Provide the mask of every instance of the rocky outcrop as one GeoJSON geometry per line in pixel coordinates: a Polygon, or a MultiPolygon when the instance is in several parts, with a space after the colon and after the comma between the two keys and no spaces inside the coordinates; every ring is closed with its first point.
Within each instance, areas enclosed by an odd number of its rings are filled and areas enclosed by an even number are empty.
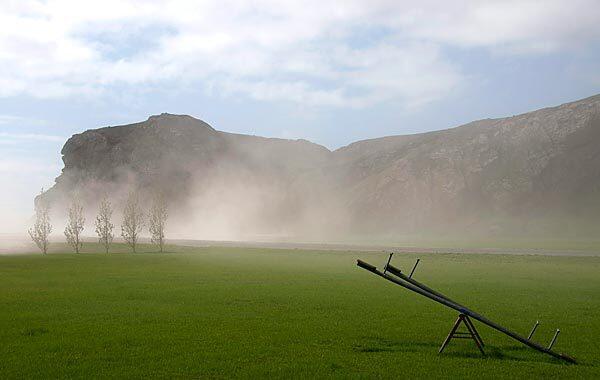
{"type": "Polygon", "coordinates": [[[581,217],[583,211],[594,220],[600,217],[600,210],[591,200],[600,194],[600,95],[587,99],[508,118],[482,120],[453,129],[409,136],[397,136],[357,142],[336,152],[336,158],[345,171],[343,176],[350,189],[350,208],[360,215],[368,215],[367,220],[372,221],[374,230],[380,228],[380,220],[403,229],[416,231],[436,227],[440,230],[454,227],[481,232],[511,229],[515,232],[526,230],[532,232],[548,232],[548,228],[563,229],[571,220],[581,217]]]}
{"type": "Polygon", "coordinates": [[[86,131],[69,139],[62,150],[65,166],[55,185],[43,196],[58,203],[76,190],[88,199],[97,199],[100,194],[116,194],[135,189],[146,195],[159,191],[166,194],[183,223],[202,215],[238,232],[296,235],[323,233],[342,235],[356,232],[401,234],[422,232],[459,231],[474,233],[552,233],[597,228],[600,211],[600,95],[575,102],[507,118],[476,121],[453,129],[406,136],[395,136],[357,142],[333,152],[304,140],[284,140],[219,132],[203,122],[188,116],[161,114],[141,123],[86,131]]]}

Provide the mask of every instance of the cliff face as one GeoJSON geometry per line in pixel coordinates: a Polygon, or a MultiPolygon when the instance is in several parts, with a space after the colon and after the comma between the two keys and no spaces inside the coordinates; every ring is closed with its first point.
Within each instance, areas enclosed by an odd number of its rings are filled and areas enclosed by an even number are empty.
{"type": "Polygon", "coordinates": [[[159,190],[166,195],[182,229],[186,226],[207,231],[202,237],[211,237],[211,230],[253,234],[260,233],[291,235],[370,233],[431,233],[441,231],[496,233],[509,232],[554,233],[567,227],[594,226],[600,218],[600,95],[579,101],[508,118],[482,120],[448,130],[405,136],[395,136],[357,142],[333,152],[308,141],[273,139],[220,132],[193,117],[163,114],[135,124],[87,131],[69,138],[62,151],[65,166],[55,185],[43,196],[58,204],[76,191],[84,198],[92,200],[103,194],[120,199],[125,191],[136,189],[148,197],[159,190]]]}
{"type": "Polygon", "coordinates": [[[478,121],[453,129],[417,135],[389,137],[355,143],[336,152],[336,158],[345,170],[345,179],[350,187],[352,209],[374,221],[378,229],[378,219],[393,220],[392,224],[401,225],[405,228],[425,228],[432,225],[460,225],[492,229],[508,223],[517,229],[537,229],[531,224],[539,223],[540,227],[550,220],[580,215],[583,210],[591,217],[600,216],[600,210],[590,202],[600,193],[600,95],[580,101],[508,118],[478,121]]]}

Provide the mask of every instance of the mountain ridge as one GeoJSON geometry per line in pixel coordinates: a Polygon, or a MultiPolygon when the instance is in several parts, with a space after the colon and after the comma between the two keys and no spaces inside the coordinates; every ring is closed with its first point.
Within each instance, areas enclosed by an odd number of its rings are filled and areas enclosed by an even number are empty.
{"type": "Polygon", "coordinates": [[[505,233],[522,230],[542,232],[564,228],[565,223],[589,225],[594,230],[600,211],[595,200],[600,190],[600,94],[587,98],[505,118],[481,119],[457,127],[417,134],[389,136],[358,141],[333,150],[303,139],[293,140],[246,135],[218,131],[205,122],[187,115],[161,114],[133,124],[89,130],[72,136],[62,149],[65,166],[55,185],[41,198],[63,203],[74,190],[93,200],[100,191],[122,199],[126,189],[137,189],[145,196],[158,192],[166,194],[183,224],[196,225],[194,214],[202,211],[216,221],[217,227],[201,223],[203,230],[231,230],[234,235],[247,232],[301,235],[332,231],[336,233],[436,233],[455,229],[483,233],[505,233]]]}

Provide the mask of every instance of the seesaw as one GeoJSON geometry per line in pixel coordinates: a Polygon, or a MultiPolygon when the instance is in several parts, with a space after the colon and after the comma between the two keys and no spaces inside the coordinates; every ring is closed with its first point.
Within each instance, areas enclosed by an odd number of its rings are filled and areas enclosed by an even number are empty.
{"type": "Polygon", "coordinates": [[[538,351],[552,356],[558,359],[571,363],[576,363],[575,359],[565,354],[559,353],[552,350],[560,331],[558,328],[547,347],[531,340],[540,322],[535,323],[527,338],[496,323],[480,314],[475,312],[441,293],[412,278],[420,259],[418,259],[407,277],[399,268],[395,267],[390,264],[393,254],[391,253],[384,267],[383,273],[374,266],[359,259],[357,263],[358,266],[387,280],[457,311],[459,315],[450,332],[443,342],[439,350],[440,354],[452,339],[472,339],[475,343],[481,353],[485,355],[484,347],[484,343],[471,318],[480,322],[500,332],[521,343],[538,351]],[[465,325],[467,330],[466,332],[461,332],[457,331],[461,323],[465,325]]]}

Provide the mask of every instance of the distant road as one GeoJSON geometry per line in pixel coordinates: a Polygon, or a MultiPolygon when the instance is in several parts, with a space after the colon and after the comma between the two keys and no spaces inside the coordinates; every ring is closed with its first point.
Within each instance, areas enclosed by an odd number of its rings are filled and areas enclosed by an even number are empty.
{"type": "Polygon", "coordinates": [[[259,248],[282,249],[317,250],[378,252],[385,251],[403,253],[440,253],[475,254],[499,254],[522,255],[565,256],[592,257],[600,257],[600,252],[577,250],[563,250],[539,249],[523,248],[525,249],[509,248],[454,248],[432,247],[423,247],[372,245],[333,243],[312,243],[241,241],[217,241],[182,239],[177,239],[173,240],[169,240],[169,243],[183,246],[206,247],[212,246],[223,247],[259,248]]]}
{"type": "Polygon", "coordinates": [[[37,249],[30,239],[26,235],[10,234],[0,234],[0,254],[11,254],[18,253],[33,252],[37,249]]]}
{"type": "MultiPolygon", "coordinates": [[[[252,248],[285,249],[312,250],[347,251],[379,252],[383,251],[403,253],[444,253],[467,254],[499,254],[522,255],[563,256],[576,257],[600,257],[600,252],[583,250],[563,250],[520,248],[455,248],[412,246],[401,246],[366,244],[298,242],[234,241],[223,241],[180,239],[171,239],[168,243],[182,246],[201,247],[229,247],[252,248]]],[[[35,246],[25,235],[0,234],[0,254],[13,254],[38,252],[35,246]]],[[[142,239],[142,242],[149,242],[149,239],[142,239]]],[[[93,241],[90,237],[86,241],[93,241]]]]}

